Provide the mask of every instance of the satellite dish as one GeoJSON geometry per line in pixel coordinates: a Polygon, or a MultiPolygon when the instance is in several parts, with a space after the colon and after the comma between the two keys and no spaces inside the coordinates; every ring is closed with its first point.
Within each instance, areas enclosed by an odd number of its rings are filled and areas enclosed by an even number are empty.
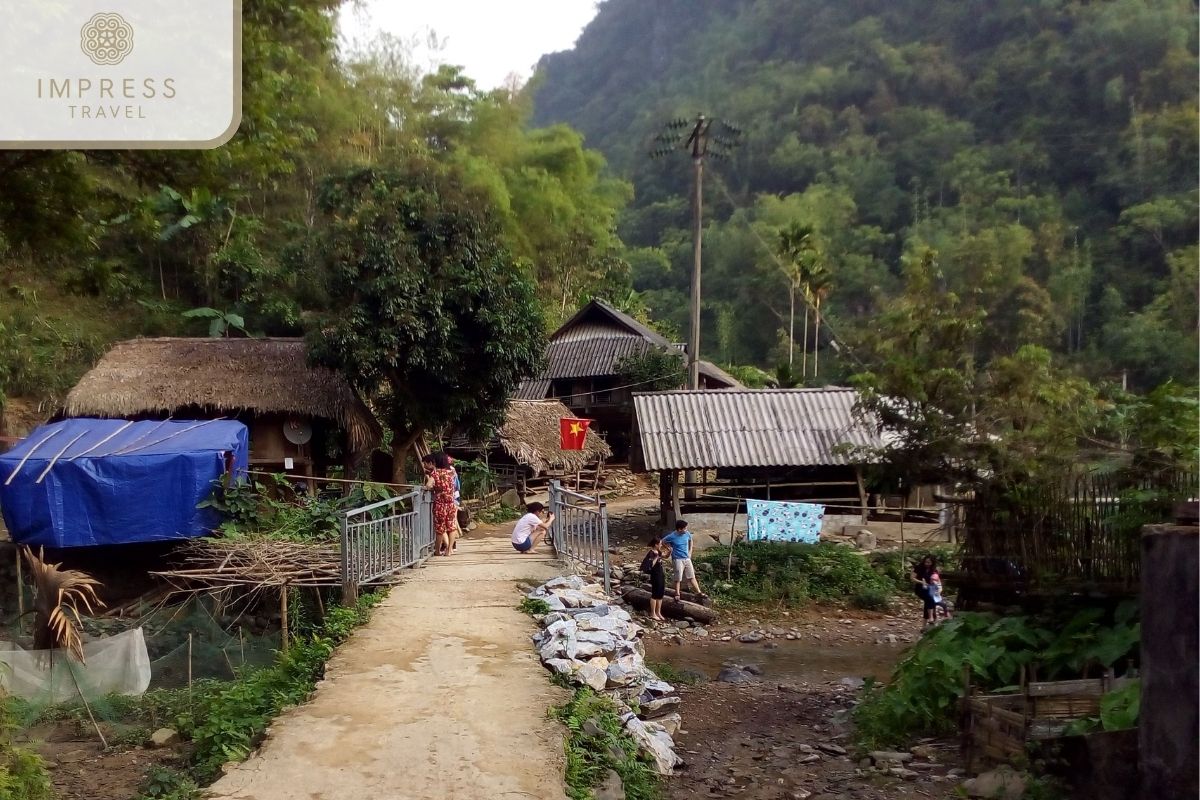
{"type": "Polygon", "coordinates": [[[298,445],[302,445],[307,443],[311,440],[313,431],[310,423],[304,419],[296,418],[290,418],[284,423],[283,430],[285,438],[291,443],[298,445]]]}

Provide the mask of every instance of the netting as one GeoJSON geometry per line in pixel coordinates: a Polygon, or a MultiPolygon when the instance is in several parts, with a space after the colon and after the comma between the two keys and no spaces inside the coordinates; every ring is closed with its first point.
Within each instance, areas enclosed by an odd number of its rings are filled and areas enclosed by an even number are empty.
{"type": "Polygon", "coordinates": [[[131,618],[83,618],[85,661],[82,665],[61,652],[23,650],[18,643],[28,641],[29,617],[8,622],[6,642],[0,642],[0,688],[23,701],[17,725],[30,724],[54,704],[78,704],[82,696],[97,721],[119,721],[128,716],[128,704],[120,699],[137,697],[148,691],[180,689],[204,680],[231,680],[244,670],[270,665],[275,659],[282,640],[275,615],[256,613],[252,597],[242,596],[232,609],[209,595],[196,595],[179,604],[157,606],[131,618]]]}

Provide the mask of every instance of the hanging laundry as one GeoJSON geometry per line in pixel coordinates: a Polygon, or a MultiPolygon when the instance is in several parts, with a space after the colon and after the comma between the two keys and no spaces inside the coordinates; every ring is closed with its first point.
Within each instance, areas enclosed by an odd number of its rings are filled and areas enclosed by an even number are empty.
{"type": "Polygon", "coordinates": [[[747,540],[752,541],[779,541],[815,543],[819,541],[825,506],[816,504],[758,500],[747,500],[747,540]]]}

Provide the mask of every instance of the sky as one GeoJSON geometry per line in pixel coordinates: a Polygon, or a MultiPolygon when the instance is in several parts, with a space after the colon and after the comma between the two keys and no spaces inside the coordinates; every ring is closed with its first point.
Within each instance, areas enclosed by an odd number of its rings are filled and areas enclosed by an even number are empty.
{"type": "Polygon", "coordinates": [[[524,81],[530,77],[534,65],[543,54],[570,48],[588,22],[595,16],[597,0],[359,0],[343,7],[339,21],[340,34],[349,42],[371,40],[380,29],[406,40],[416,35],[424,43],[433,31],[442,47],[433,49],[423,44],[416,53],[418,65],[427,70],[438,63],[461,64],[482,89],[491,89],[506,84],[508,76],[515,73],[524,81]]]}

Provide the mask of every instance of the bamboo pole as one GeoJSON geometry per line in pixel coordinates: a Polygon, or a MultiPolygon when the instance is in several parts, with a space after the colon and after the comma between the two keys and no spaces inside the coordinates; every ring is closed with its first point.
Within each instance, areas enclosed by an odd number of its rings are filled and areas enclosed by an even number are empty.
{"type": "Polygon", "coordinates": [[[42,444],[62,431],[62,428],[57,428],[42,439],[30,449],[28,453],[22,458],[6,480],[4,485],[10,485],[13,480],[20,471],[26,462],[42,444]]]}
{"type": "Polygon", "coordinates": [[[88,433],[88,431],[83,431],[75,437],[55,455],[35,480],[35,484],[40,484],[60,457],[74,444],[80,439],[88,433]]]}
{"type": "Polygon", "coordinates": [[[22,559],[20,548],[14,548],[16,563],[17,587],[18,593],[18,604],[19,620],[24,617],[25,611],[24,584],[22,559]]]}
{"type": "Polygon", "coordinates": [[[188,635],[187,662],[187,682],[189,690],[191,690],[193,683],[193,635],[190,631],[188,635]]]}
{"type": "Polygon", "coordinates": [[[280,593],[281,605],[281,650],[283,654],[287,654],[289,647],[288,603],[288,584],[284,583],[281,587],[280,593]]]}
{"type": "Polygon", "coordinates": [[[86,450],[69,458],[68,461],[73,461],[92,452],[118,435],[132,425],[134,421],[130,421],[86,450]]]}

